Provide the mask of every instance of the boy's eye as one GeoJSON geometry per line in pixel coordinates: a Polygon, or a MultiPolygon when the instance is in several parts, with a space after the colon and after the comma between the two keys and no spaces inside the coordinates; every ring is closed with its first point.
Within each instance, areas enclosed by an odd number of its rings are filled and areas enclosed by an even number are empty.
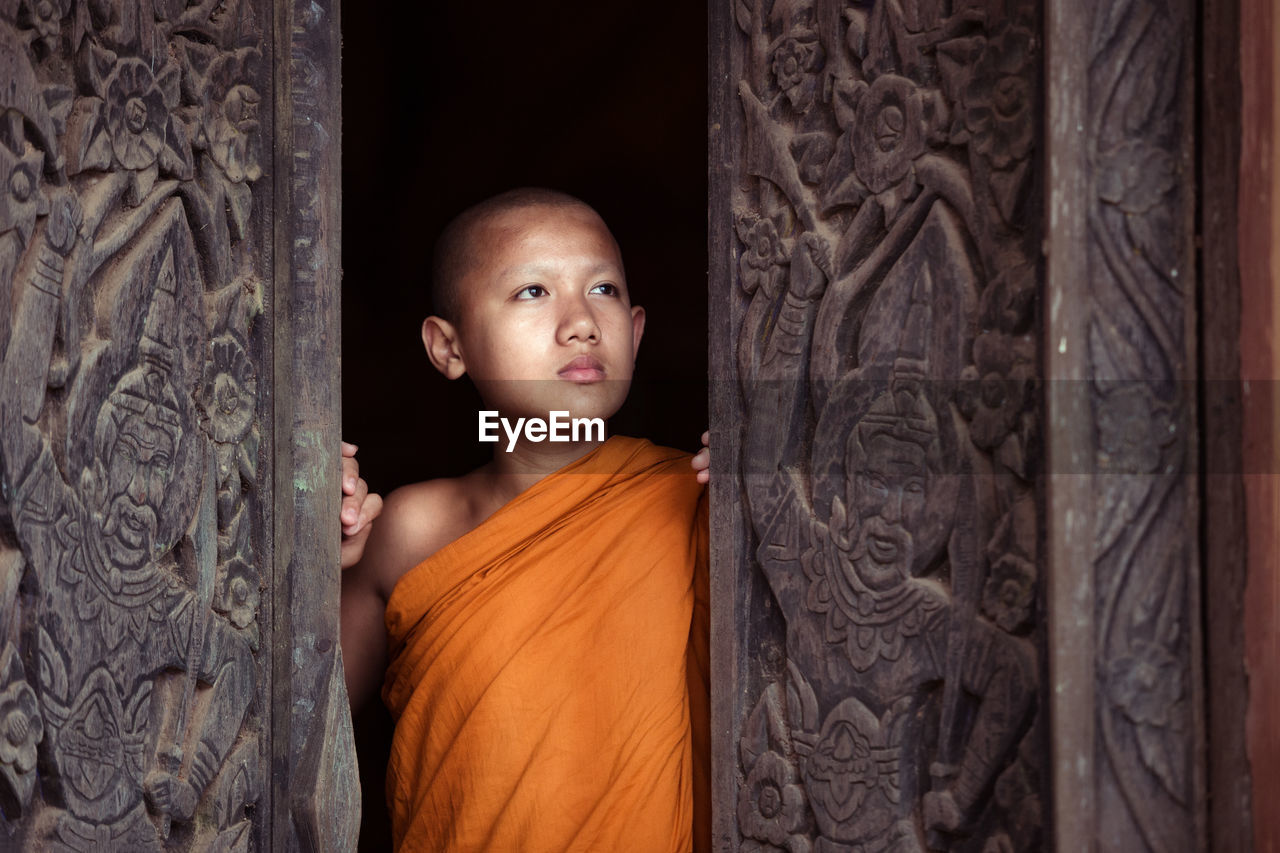
{"type": "Polygon", "coordinates": [[[518,299],[534,299],[539,298],[547,294],[546,288],[539,284],[531,284],[526,286],[517,292],[515,298],[518,299]]]}
{"type": "Polygon", "coordinates": [[[593,286],[589,292],[609,296],[617,296],[621,293],[618,286],[609,282],[604,282],[593,286]]]}

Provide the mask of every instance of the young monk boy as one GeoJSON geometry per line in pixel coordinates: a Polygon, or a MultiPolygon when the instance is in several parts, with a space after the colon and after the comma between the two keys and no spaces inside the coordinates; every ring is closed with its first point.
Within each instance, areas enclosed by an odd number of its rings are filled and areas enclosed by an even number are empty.
{"type": "Polygon", "coordinates": [[[710,839],[704,814],[694,830],[694,791],[706,784],[706,451],[695,458],[636,439],[581,431],[564,442],[514,425],[567,412],[569,418],[607,419],[620,408],[628,392],[646,313],[630,302],[619,247],[599,215],[579,199],[546,190],[524,189],[499,195],[462,213],[441,235],[432,277],[437,314],[424,320],[421,334],[430,362],[450,380],[469,375],[488,409],[504,420],[491,462],[465,476],[413,484],[389,494],[384,509],[359,478],[352,447],[344,446],[342,641],[349,693],[356,707],[379,686],[396,722],[387,783],[394,842],[398,851],[688,851],[710,839]]]}

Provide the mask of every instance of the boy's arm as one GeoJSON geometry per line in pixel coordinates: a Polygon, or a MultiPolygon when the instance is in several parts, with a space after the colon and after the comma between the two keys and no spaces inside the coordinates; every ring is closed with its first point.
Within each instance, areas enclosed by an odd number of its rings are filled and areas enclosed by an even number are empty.
{"type": "Polygon", "coordinates": [[[340,628],[344,671],[349,699],[353,713],[357,712],[379,688],[386,668],[387,646],[384,616],[386,603],[375,580],[373,561],[367,558],[343,572],[342,580],[340,628]]]}
{"type": "Polygon", "coordinates": [[[452,538],[447,520],[460,502],[444,480],[405,486],[392,492],[380,506],[376,524],[367,525],[364,532],[367,539],[356,563],[343,571],[341,598],[341,636],[343,660],[349,698],[353,712],[357,712],[369,698],[377,693],[385,676],[388,650],[385,622],[386,605],[399,578],[452,538]]]}

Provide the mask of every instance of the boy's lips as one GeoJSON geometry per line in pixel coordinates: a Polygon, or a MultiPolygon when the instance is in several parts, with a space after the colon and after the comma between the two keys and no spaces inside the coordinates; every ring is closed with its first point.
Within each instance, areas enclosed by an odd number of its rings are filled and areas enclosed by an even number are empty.
{"type": "Polygon", "coordinates": [[[605,371],[603,364],[592,356],[586,355],[579,355],[573,359],[559,370],[557,375],[562,379],[573,382],[584,383],[598,382],[604,379],[605,371]]]}

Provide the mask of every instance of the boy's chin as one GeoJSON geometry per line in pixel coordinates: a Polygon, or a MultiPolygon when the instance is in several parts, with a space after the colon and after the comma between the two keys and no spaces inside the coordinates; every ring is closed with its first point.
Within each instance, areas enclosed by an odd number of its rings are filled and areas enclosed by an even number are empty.
{"type": "Polygon", "coordinates": [[[568,412],[567,418],[598,418],[606,420],[614,415],[625,401],[630,385],[630,380],[607,380],[590,384],[522,382],[514,386],[504,382],[502,387],[485,390],[539,392],[518,394],[501,393],[481,394],[485,409],[499,412],[500,416],[513,422],[518,418],[536,418],[547,420],[553,412],[568,412]]]}

